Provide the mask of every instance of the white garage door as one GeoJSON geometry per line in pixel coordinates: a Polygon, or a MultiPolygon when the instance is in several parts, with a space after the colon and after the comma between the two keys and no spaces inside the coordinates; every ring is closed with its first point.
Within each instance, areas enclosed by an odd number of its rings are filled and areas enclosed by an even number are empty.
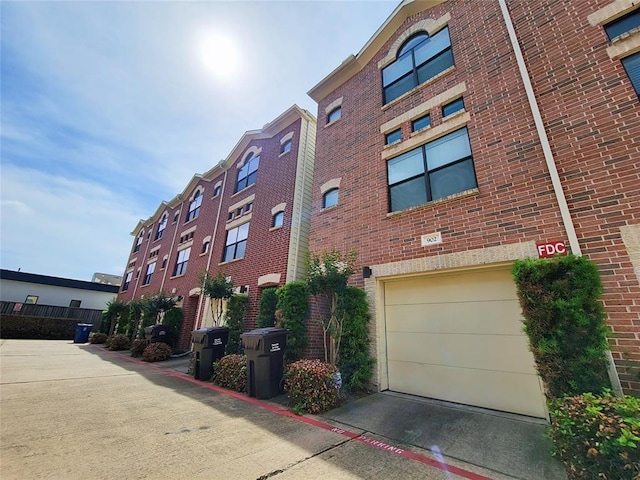
{"type": "Polygon", "coordinates": [[[457,274],[435,275],[385,282],[385,307],[389,390],[537,417],[545,417],[544,398],[526,337],[522,331],[521,312],[509,270],[500,269],[457,274]]]}

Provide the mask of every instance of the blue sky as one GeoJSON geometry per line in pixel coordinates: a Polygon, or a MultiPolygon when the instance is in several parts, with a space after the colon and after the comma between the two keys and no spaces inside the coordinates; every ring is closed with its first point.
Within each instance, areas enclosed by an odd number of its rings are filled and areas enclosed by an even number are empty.
{"type": "Polygon", "coordinates": [[[357,53],[396,7],[398,1],[218,2],[85,1],[81,2],[3,1],[0,7],[1,29],[1,112],[0,123],[1,185],[0,264],[1,268],[86,280],[96,271],[122,275],[133,238],[129,234],[139,220],[151,216],[162,200],[168,200],[181,191],[195,173],[202,173],[226,157],[245,131],[260,128],[295,103],[316,115],[318,107],[305,93],[341,63],[348,55],[357,53]],[[212,35],[219,39],[207,50],[203,46],[212,35]],[[222,67],[236,63],[234,72],[222,67]],[[232,57],[215,60],[217,54],[232,57]]]}

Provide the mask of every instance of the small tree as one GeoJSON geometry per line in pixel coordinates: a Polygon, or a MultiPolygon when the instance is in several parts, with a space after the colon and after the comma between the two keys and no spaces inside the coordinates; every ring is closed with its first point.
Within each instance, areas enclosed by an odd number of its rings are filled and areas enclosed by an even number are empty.
{"type": "Polygon", "coordinates": [[[325,357],[325,362],[329,362],[333,365],[337,365],[343,329],[343,317],[338,314],[338,297],[347,287],[347,280],[355,271],[356,252],[351,252],[344,255],[340,251],[333,250],[317,255],[311,254],[308,261],[307,280],[311,294],[324,296],[330,303],[330,318],[321,318],[319,321],[323,329],[325,357]],[[329,337],[329,347],[327,350],[327,337],[329,337]]]}
{"type": "Polygon", "coordinates": [[[277,305],[278,299],[275,286],[263,290],[258,305],[257,325],[259,328],[272,327],[275,325],[276,319],[275,313],[277,309],[277,305]]]}
{"type": "Polygon", "coordinates": [[[137,336],[140,328],[140,324],[144,310],[143,306],[144,302],[140,300],[133,300],[128,303],[129,311],[129,318],[130,340],[133,341],[137,336]]]}
{"type": "Polygon", "coordinates": [[[203,294],[209,297],[210,302],[209,302],[215,325],[220,326],[223,322],[223,300],[229,300],[234,294],[234,286],[231,280],[227,278],[224,274],[220,272],[214,277],[208,272],[201,276],[203,294]]]}
{"type": "Polygon", "coordinates": [[[117,300],[111,300],[106,304],[107,308],[103,313],[103,321],[100,330],[104,333],[110,335],[114,334],[117,323],[128,320],[127,318],[128,308],[124,302],[117,300]]]}
{"type": "Polygon", "coordinates": [[[152,319],[155,324],[161,324],[165,313],[175,306],[177,300],[166,295],[161,291],[151,297],[143,303],[143,309],[146,317],[150,322],[152,319]]]}
{"type": "Polygon", "coordinates": [[[244,329],[244,318],[249,307],[249,299],[248,295],[242,294],[234,295],[229,298],[227,311],[225,317],[225,322],[229,329],[229,336],[226,348],[226,354],[242,354],[242,348],[240,336],[244,329]]]}
{"type": "Polygon", "coordinates": [[[291,282],[276,290],[278,300],[276,314],[277,319],[280,326],[289,330],[289,334],[287,340],[287,347],[285,354],[287,361],[294,361],[300,358],[307,342],[306,329],[306,322],[309,312],[309,292],[306,282],[291,282]]]}
{"type": "Polygon", "coordinates": [[[165,313],[162,324],[166,326],[168,331],[168,339],[167,343],[173,348],[175,348],[177,343],[181,328],[183,320],[183,310],[177,307],[173,307],[165,313]]]}

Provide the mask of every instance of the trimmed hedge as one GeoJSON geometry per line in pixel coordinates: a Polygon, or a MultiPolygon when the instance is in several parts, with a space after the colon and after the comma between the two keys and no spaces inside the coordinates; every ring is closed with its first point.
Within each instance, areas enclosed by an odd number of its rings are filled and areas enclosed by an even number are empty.
{"type": "Polygon", "coordinates": [[[320,360],[300,360],[291,364],[285,375],[285,391],[288,396],[288,404],[295,413],[320,413],[338,406],[340,399],[340,381],[337,368],[329,363],[325,363],[320,360]]]}
{"type": "Polygon", "coordinates": [[[34,317],[19,315],[5,315],[3,314],[0,319],[0,338],[9,339],[31,339],[54,340],[73,340],[75,335],[77,323],[81,323],[76,319],[34,317]]]}
{"type": "Polygon", "coordinates": [[[142,360],[148,362],[152,362],[163,361],[168,360],[171,356],[172,349],[168,344],[161,342],[156,342],[148,345],[144,350],[142,354],[142,360]]]}
{"type": "Polygon", "coordinates": [[[246,391],[247,381],[247,358],[245,355],[233,354],[225,356],[217,362],[213,362],[213,372],[211,381],[215,384],[224,388],[240,392],[246,391]]]}

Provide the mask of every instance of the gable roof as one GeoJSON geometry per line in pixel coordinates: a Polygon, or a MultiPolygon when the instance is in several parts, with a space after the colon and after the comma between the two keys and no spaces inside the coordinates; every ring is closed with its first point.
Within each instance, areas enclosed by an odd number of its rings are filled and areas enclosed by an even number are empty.
{"type": "Polygon", "coordinates": [[[308,94],[314,101],[319,102],[337,88],[364,68],[372,59],[375,55],[397,30],[407,18],[415,14],[431,8],[448,0],[403,0],[356,55],[350,55],[341,64],[310,90],[308,94]]]}

